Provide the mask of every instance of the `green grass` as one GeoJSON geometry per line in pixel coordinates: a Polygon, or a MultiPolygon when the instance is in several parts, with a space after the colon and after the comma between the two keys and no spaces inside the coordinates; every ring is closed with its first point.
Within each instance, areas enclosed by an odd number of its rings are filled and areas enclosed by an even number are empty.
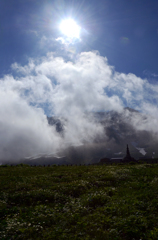
{"type": "Polygon", "coordinates": [[[126,240],[139,239],[158,239],[158,164],[139,164],[131,165],[122,165],[70,166],[34,167],[24,166],[4,167],[0,166],[0,239],[70,239],[80,239],[85,240],[96,239],[100,240],[107,239],[115,240],[116,239],[126,240]]]}

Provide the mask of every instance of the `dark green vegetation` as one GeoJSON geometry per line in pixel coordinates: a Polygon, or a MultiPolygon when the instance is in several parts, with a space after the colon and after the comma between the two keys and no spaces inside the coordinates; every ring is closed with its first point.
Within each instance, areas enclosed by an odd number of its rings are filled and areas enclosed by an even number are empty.
{"type": "Polygon", "coordinates": [[[139,164],[129,165],[77,166],[30,167],[28,166],[0,167],[0,239],[88,239],[108,240],[123,239],[158,239],[158,164],[139,164]]]}

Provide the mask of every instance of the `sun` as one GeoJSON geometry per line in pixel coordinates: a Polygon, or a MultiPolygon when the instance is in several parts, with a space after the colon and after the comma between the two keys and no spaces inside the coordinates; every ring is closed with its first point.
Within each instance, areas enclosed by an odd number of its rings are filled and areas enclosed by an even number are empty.
{"type": "Polygon", "coordinates": [[[69,19],[62,20],[61,24],[60,25],[60,29],[63,34],[69,38],[78,38],[79,40],[80,36],[80,32],[81,28],[73,19],[69,18],[69,19]]]}

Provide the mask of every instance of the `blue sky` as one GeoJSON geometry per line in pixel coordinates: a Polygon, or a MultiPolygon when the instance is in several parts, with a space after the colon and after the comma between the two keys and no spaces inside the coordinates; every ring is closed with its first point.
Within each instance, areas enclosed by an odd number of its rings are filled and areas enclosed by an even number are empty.
{"type": "MultiPolygon", "coordinates": [[[[94,0],[90,1],[64,0],[0,0],[0,76],[3,80],[7,75],[13,76],[15,81],[19,80],[23,83],[22,76],[25,75],[27,86],[29,77],[39,74],[36,70],[43,61],[50,62],[50,55],[53,54],[54,60],[57,64],[59,56],[64,62],[63,68],[69,68],[67,64],[68,61],[76,66],[78,59],[80,59],[83,53],[89,53],[90,60],[98,61],[92,53],[100,56],[100,61],[104,57],[105,63],[99,67],[103,68],[111,67],[111,78],[109,86],[105,82],[102,86],[104,93],[109,97],[118,97],[120,102],[120,106],[136,108],[141,111],[149,112],[144,109],[138,100],[133,98],[139,94],[136,90],[143,87],[142,98],[141,104],[148,103],[153,104],[156,108],[157,100],[157,90],[153,91],[155,84],[157,89],[158,71],[157,67],[158,57],[158,49],[157,45],[158,39],[158,2],[153,0],[151,1],[144,0],[144,1],[133,0],[129,1],[123,0],[106,0],[98,1],[94,0]],[[61,22],[69,18],[73,19],[81,27],[79,38],[70,38],[64,35],[60,28],[61,22]],[[119,80],[115,76],[119,74],[127,74],[123,79],[119,80]],[[121,90],[120,87],[124,80],[126,83],[121,90]],[[130,89],[131,83],[136,87],[130,89]],[[143,81],[140,87],[139,78],[143,81]],[[25,67],[25,72],[20,70],[25,67]],[[130,73],[133,77],[132,78],[128,76],[130,73]],[[137,77],[137,82],[133,79],[137,77]],[[32,68],[30,64],[32,61],[32,68]]],[[[42,107],[47,115],[55,114],[54,102],[46,101],[42,101],[45,97],[39,95],[35,100],[27,101],[34,106],[42,107]]],[[[49,78],[51,84],[63,86],[60,80],[52,73],[48,75],[43,71],[44,76],[49,78]]],[[[98,102],[102,107],[92,107],[88,110],[96,111],[103,110],[111,110],[112,108],[108,109],[98,102]]],[[[23,86],[25,90],[23,96],[32,94],[32,100],[35,92],[31,91],[29,87],[23,86]]],[[[96,73],[96,82],[101,71],[98,67],[96,73]]],[[[74,75],[69,73],[68,76],[70,83],[74,75]]],[[[103,78],[107,81],[106,72],[103,78]]],[[[86,63],[81,66],[85,69],[86,63]]],[[[79,92],[76,91],[75,99],[79,92]]],[[[93,72],[89,72],[89,77],[92,73],[93,72]]],[[[81,74],[80,79],[84,76],[81,74]]],[[[101,83],[101,78],[98,79],[101,83]]],[[[75,82],[76,86],[79,83],[75,82]]],[[[86,93],[80,93],[81,95],[86,93]]]]}
{"type": "Polygon", "coordinates": [[[93,118],[88,119],[85,113],[103,111],[117,111],[124,114],[124,108],[128,107],[138,110],[146,116],[142,118],[139,114],[129,115],[127,110],[124,117],[138,130],[147,130],[158,136],[157,128],[158,124],[158,21],[158,2],[153,0],[148,1],[130,0],[108,0],[92,1],[62,0],[0,0],[0,7],[0,135],[0,159],[20,158],[34,154],[51,151],[56,152],[60,149],[73,144],[78,146],[84,142],[92,142],[98,134],[104,134],[103,126],[99,125],[93,118]],[[48,127],[47,115],[61,117],[67,120],[65,134],[63,138],[56,133],[55,128],[48,127]],[[70,19],[78,25],[79,37],[74,37],[75,28],[69,36],[61,27],[62,22],[70,19]]]}
{"type": "Polygon", "coordinates": [[[9,71],[10,65],[14,62],[22,63],[27,63],[27,58],[41,56],[45,55],[49,51],[55,51],[59,54],[65,56],[61,45],[52,41],[62,35],[57,26],[63,18],[70,16],[76,20],[84,30],[82,34],[82,41],[77,43],[73,46],[77,53],[84,51],[98,50],[102,56],[106,56],[110,65],[114,66],[117,71],[127,73],[131,72],[141,77],[147,77],[155,79],[158,72],[157,68],[158,56],[158,50],[157,46],[158,36],[158,2],[153,0],[145,0],[141,1],[135,0],[128,1],[124,0],[85,1],[45,0],[0,0],[0,7],[0,71],[1,75],[9,71]],[[42,47],[40,45],[40,41],[43,37],[51,39],[47,45],[42,47]]]}

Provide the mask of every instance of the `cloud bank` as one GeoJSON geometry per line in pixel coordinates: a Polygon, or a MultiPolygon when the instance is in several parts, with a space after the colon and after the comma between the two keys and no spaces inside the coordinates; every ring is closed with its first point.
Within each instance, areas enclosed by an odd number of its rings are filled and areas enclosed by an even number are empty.
{"type": "Polygon", "coordinates": [[[125,106],[133,108],[145,114],[150,115],[150,119],[146,117],[142,124],[142,117],[125,116],[137,129],[146,129],[150,131],[156,132],[158,113],[157,103],[158,99],[158,85],[149,83],[147,79],[142,79],[131,73],[127,74],[116,72],[114,67],[109,65],[106,57],[101,57],[97,51],[93,52],[83,52],[76,56],[70,61],[65,60],[61,57],[57,57],[52,53],[48,53],[45,57],[37,59],[30,59],[27,65],[23,66],[17,63],[11,65],[12,75],[5,75],[0,81],[0,159],[20,159],[35,154],[51,152],[55,153],[67,146],[74,145],[79,145],[85,142],[91,142],[96,136],[104,133],[103,127],[87,114],[87,112],[112,111],[122,112],[125,106]],[[54,127],[48,125],[45,110],[49,111],[49,115],[54,115],[66,119],[64,137],[57,133],[54,127]]]}

